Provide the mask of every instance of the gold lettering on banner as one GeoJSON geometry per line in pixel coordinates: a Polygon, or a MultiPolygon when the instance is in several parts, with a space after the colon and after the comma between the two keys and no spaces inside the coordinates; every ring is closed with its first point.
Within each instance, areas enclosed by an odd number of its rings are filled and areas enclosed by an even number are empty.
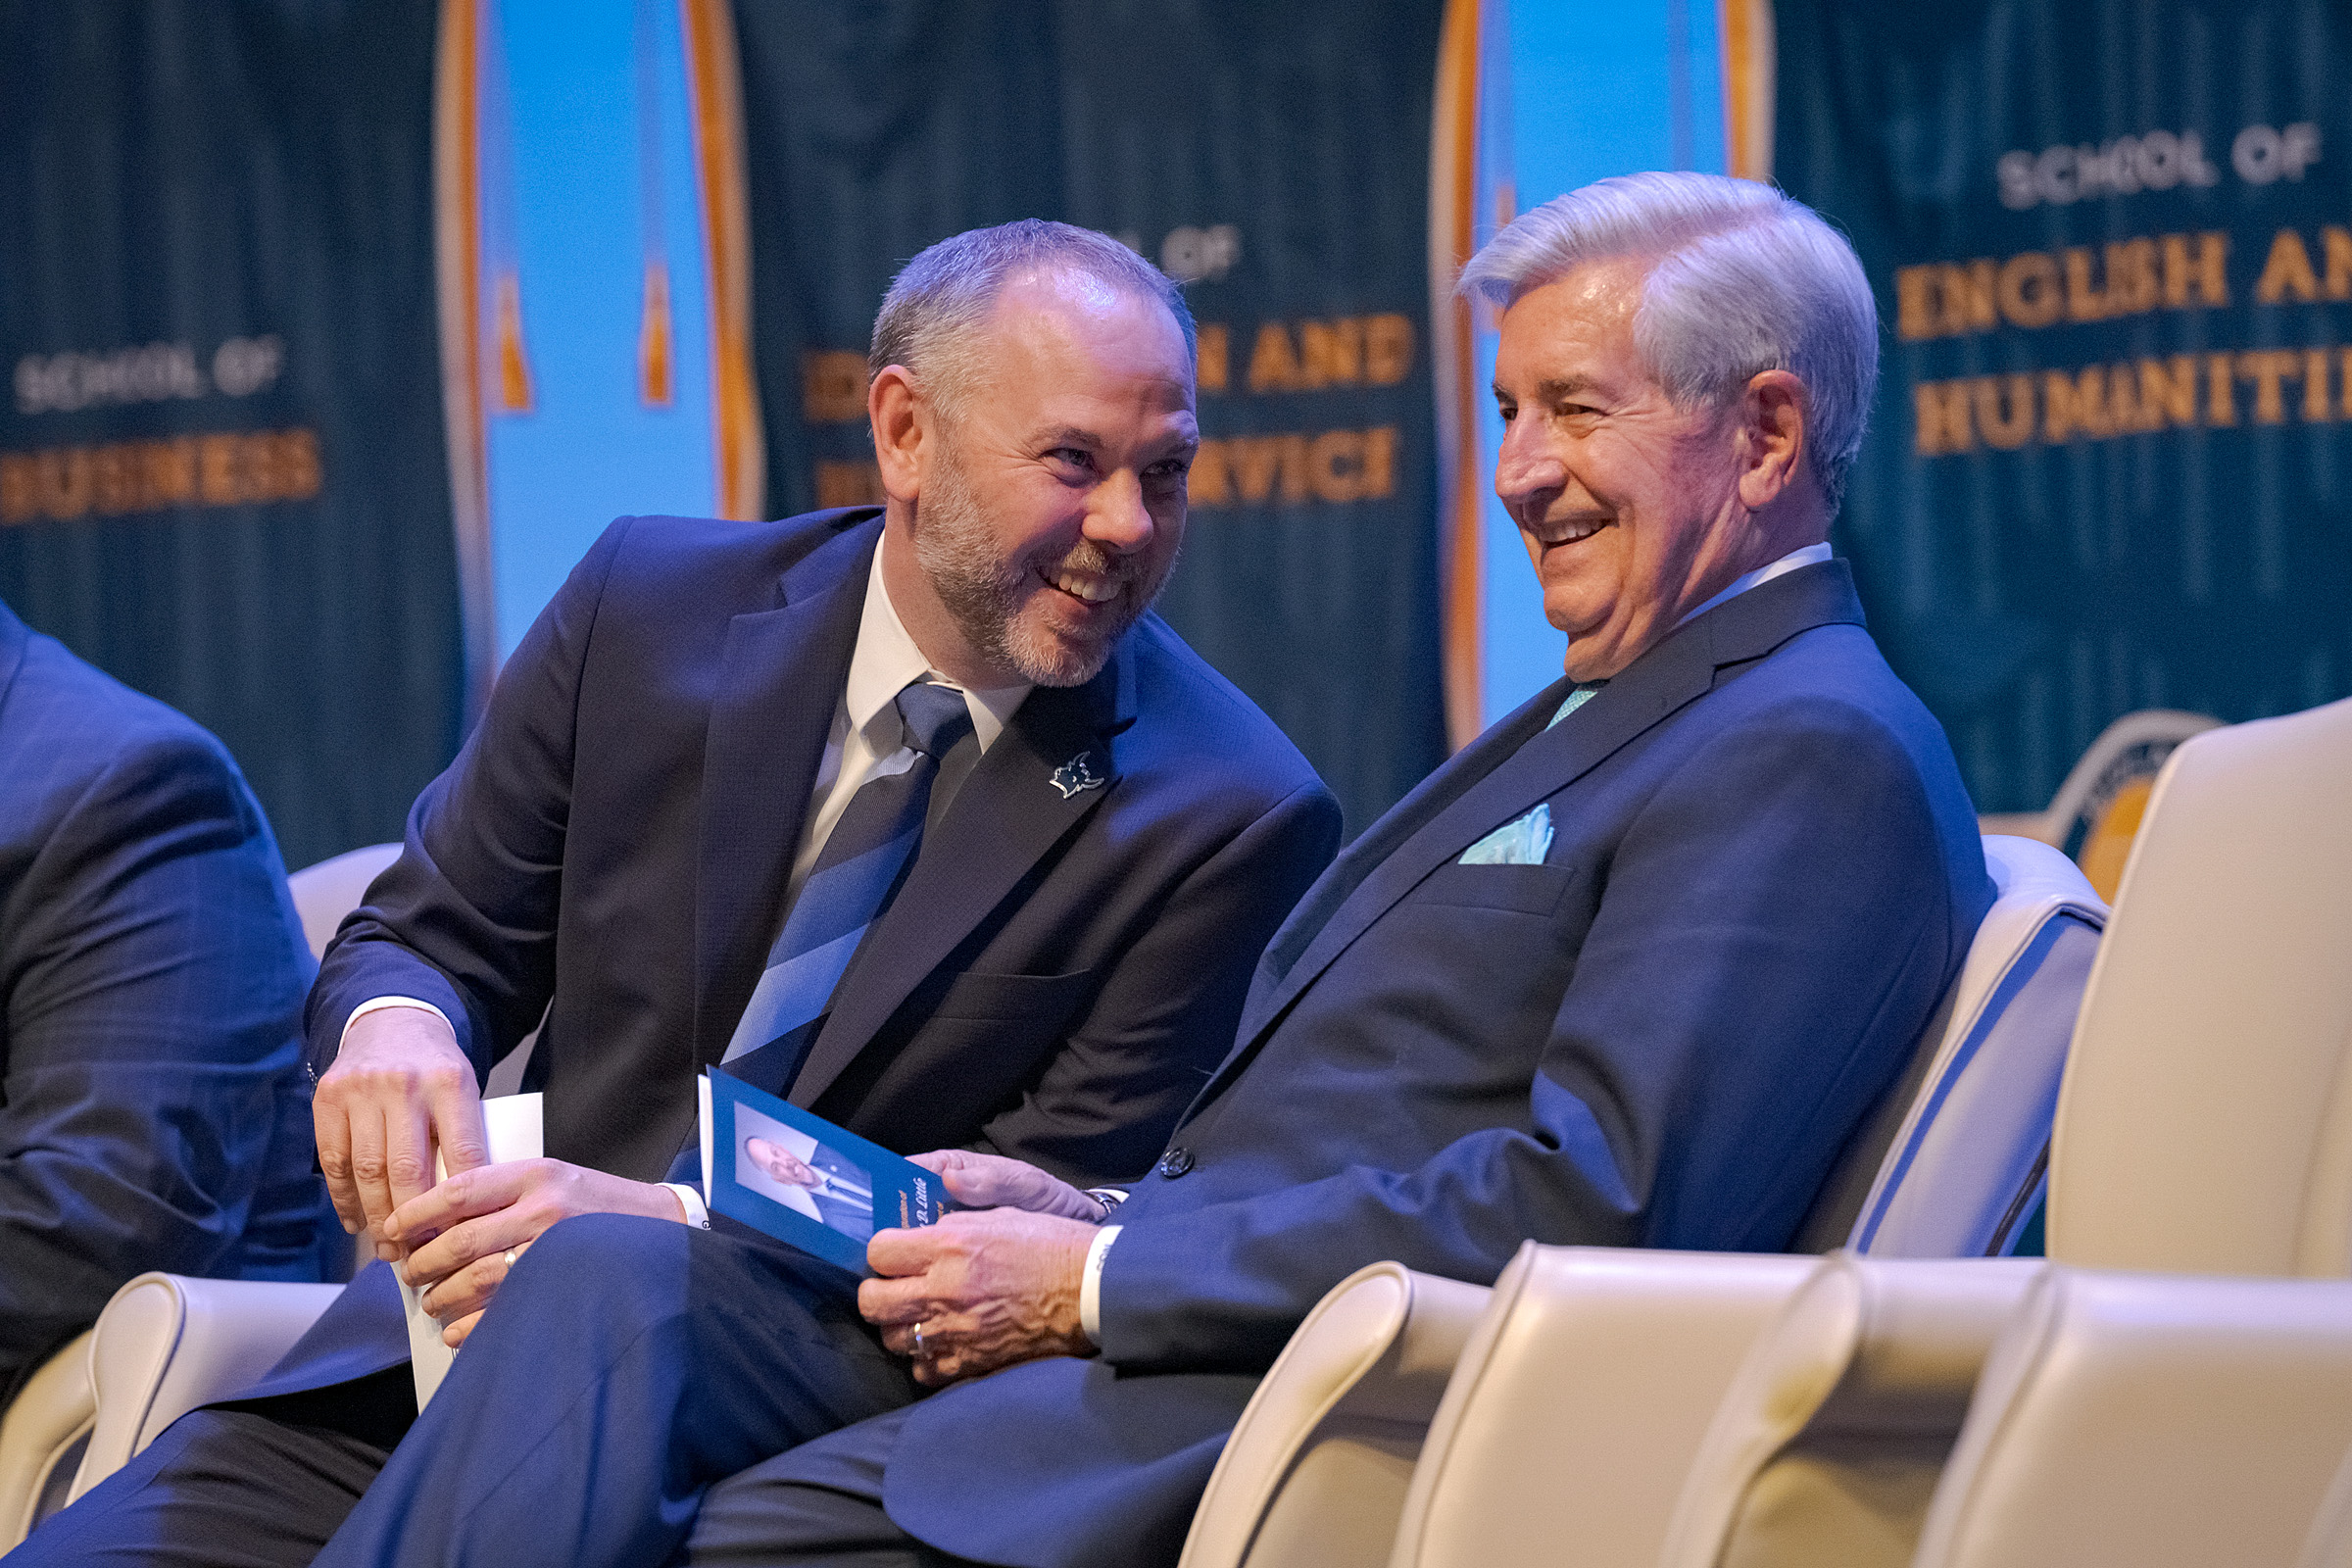
{"type": "Polygon", "coordinates": [[[2250,422],[2255,425],[2323,424],[2352,418],[2352,348],[2332,346],[2189,354],[1998,376],[1974,376],[1913,384],[1914,455],[1925,459],[1965,454],[1986,447],[2007,452],[2034,442],[2055,445],[2192,428],[2233,428],[2242,423],[2236,388],[2251,384],[2250,422]],[[2300,397],[2289,400],[2288,383],[2300,385],[2300,397]]]}
{"type": "Polygon", "coordinates": [[[1336,387],[1396,385],[1409,374],[1415,346],[1411,318],[1398,313],[1385,314],[1297,322],[1270,321],[1259,325],[1246,381],[1249,391],[1259,394],[1323,390],[1336,387]]]}
{"type": "Polygon", "coordinates": [[[1225,324],[1200,324],[1197,329],[1197,381],[1200,392],[1222,394],[1227,390],[1229,381],[1229,330],[1225,324]]]}
{"type": "Polygon", "coordinates": [[[2075,438],[2077,432],[2089,437],[2107,437],[2114,433],[2106,396],[2107,379],[2104,367],[2091,366],[2075,374],[2059,371],[2045,372],[2042,383],[2045,403],[2044,441],[2055,445],[2075,438]]]}
{"type": "Polygon", "coordinates": [[[2256,386],[2255,422],[2259,424],[2278,424],[2285,422],[2281,383],[2286,376],[2301,376],[2301,356],[2294,351],[2269,350],[2245,353],[2238,356],[2237,372],[2239,378],[2253,381],[2256,386]]]}
{"type": "Polygon", "coordinates": [[[2207,423],[2219,427],[2235,426],[2236,420],[2231,355],[2224,354],[2208,354],[2205,358],[2208,378],[2209,396],[2207,423]]]}
{"type": "Polygon", "coordinates": [[[2321,286],[2300,234],[2290,227],[2280,229],[2275,237],[2270,254],[2255,289],[2255,301],[2260,304],[2278,304],[2291,297],[2295,302],[2308,302],[2320,298],[2321,286]]]}
{"type": "Polygon", "coordinates": [[[2230,303],[2226,267],[2229,237],[2226,231],[2208,231],[2195,236],[2197,247],[2192,260],[2188,235],[2165,235],[2161,240],[2164,303],[2168,309],[2190,309],[2192,294],[2201,295],[2205,306],[2220,307],[2230,303]]]}
{"type": "Polygon", "coordinates": [[[1189,499],[1194,509],[1269,505],[1338,504],[1386,499],[1395,494],[1397,430],[1394,425],[1367,429],[1228,437],[1203,441],[1190,472],[1189,499]]]}
{"type": "Polygon", "coordinates": [[[2032,329],[2049,325],[2057,321],[2065,309],[2056,261],[2044,253],[2029,252],[2012,258],[1999,270],[1995,292],[2003,317],[2018,327],[2032,329]]]}
{"type": "Polygon", "coordinates": [[[317,433],[305,427],[0,453],[0,525],[122,515],[198,506],[219,507],[304,501],[319,495],[324,482],[317,433]]]}

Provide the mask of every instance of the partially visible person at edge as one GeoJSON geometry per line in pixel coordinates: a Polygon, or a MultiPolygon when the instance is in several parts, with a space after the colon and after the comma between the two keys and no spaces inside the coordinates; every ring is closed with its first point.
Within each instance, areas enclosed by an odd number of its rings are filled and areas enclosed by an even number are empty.
{"type": "Polygon", "coordinates": [[[291,906],[277,846],[248,785],[218,740],[179,713],[116,682],[0,606],[0,1407],[57,1348],[90,1325],[118,1287],[141,1272],[311,1281],[320,1279],[333,1219],[312,1161],[309,1088],[299,1057],[301,1004],[315,967],[291,906]]]}

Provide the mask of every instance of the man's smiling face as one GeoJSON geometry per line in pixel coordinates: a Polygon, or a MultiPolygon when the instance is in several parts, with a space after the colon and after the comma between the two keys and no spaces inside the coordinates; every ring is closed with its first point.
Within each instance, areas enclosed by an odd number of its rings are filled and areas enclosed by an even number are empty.
{"type": "Polygon", "coordinates": [[[1679,618],[1738,576],[1746,516],[1739,504],[1734,419],[1714,409],[1678,410],[1638,354],[1632,328],[1646,264],[1634,258],[1589,264],[1519,298],[1501,317],[1494,390],[1505,425],[1494,487],[1521,532],[1543,588],[1546,619],[1570,636],[1565,671],[1581,681],[1611,677],[1674,627],[1679,618]]]}
{"type": "Polygon", "coordinates": [[[1164,308],[1071,272],[1047,272],[1009,281],[973,348],[974,370],[949,409],[932,411],[938,438],[925,466],[911,529],[916,559],[969,652],[999,684],[1076,685],[1102,669],[1113,644],[1151,606],[1175,563],[1186,517],[1186,473],[1199,443],[1191,361],[1180,328],[1164,308]]]}

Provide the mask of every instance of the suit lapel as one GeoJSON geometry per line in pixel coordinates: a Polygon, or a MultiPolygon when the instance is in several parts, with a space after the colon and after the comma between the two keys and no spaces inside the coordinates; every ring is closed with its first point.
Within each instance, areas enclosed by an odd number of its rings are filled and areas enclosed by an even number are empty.
{"type": "Polygon", "coordinates": [[[1801,631],[1832,622],[1862,622],[1848,566],[1839,562],[1801,568],[1750,590],[1681,628],[1637,661],[1555,730],[1544,727],[1571,683],[1559,681],[1488,731],[1417,789],[1343,856],[1276,935],[1253,985],[1234,1050],[1195,1103],[1206,1103],[1241,1070],[1271,1024],[1348,946],[1423,878],[1490,831],[1570,785],[1628,743],[1712,688],[1718,667],[1759,658],[1801,631]]]}
{"type": "Polygon", "coordinates": [[[1132,686],[1124,644],[1102,672],[1081,688],[1036,687],[962,785],[934,830],[926,836],[905,883],[861,946],[835,994],[834,1006],[790,1091],[791,1102],[806,1107],[815,1102],[916,988],[976,929],[1051,849],[1097,808],[1117,785],[1112,736],[1132,718],[1132,686]],[[1056,771],[1083,754],[1102,785],[1065,790],[1071,775],[1055,783],[1056,771]]]}
{"type": "Polygon", "coordinates": [[[820,546],[782,575],[780,608],[737,615],[729,623],[707,732],[698,867],[695,1050],[697,1066],[717,1063],[764,966],[822,756],[853,657],[878,525],[851,529],[820,546]]]}

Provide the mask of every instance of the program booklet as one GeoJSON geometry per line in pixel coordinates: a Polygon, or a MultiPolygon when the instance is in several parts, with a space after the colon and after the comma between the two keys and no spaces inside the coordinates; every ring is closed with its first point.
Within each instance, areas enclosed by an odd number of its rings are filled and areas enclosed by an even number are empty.
{"type": "Polygon", "coordinates": [[[698,1086],[705,1199],[710,1208],[846,1269],[866,1276],[865,1247],[877,1229],[928,1226],[956,1207],[936,1174],[720,1070],[707,1068],[698,1086]]]}

